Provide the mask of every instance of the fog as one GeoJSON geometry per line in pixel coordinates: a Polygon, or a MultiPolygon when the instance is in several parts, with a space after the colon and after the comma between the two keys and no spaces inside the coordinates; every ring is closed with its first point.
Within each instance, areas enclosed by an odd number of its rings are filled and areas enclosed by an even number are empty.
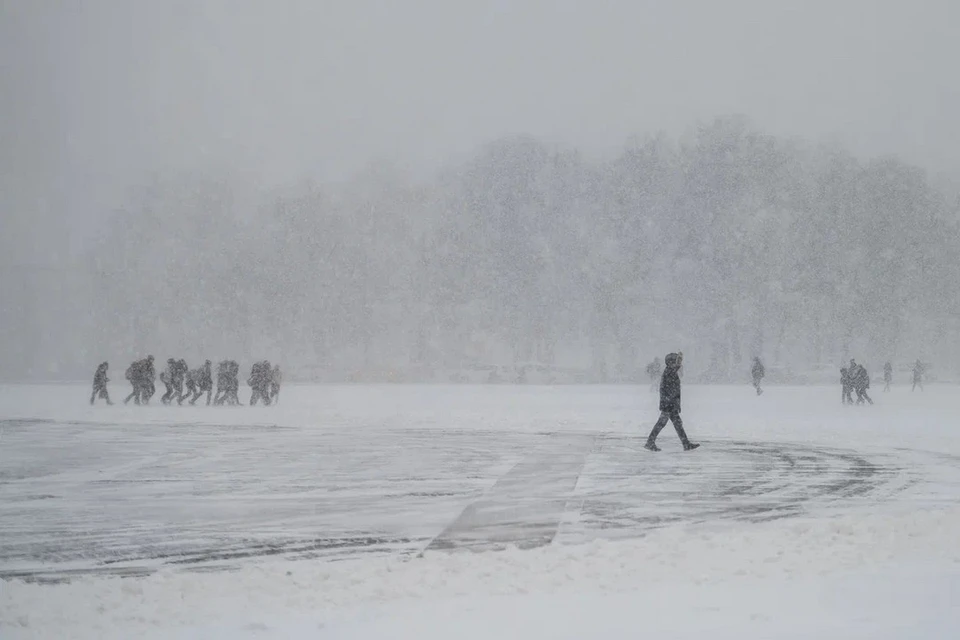
{"type": "Polygon", "coordinates": [[[251,2],[236,0],[38,2],[3,0],[0,18],[0,159],[0,288],[0,375],[8,379],[85,378],[105,358],[115,370],[142,356],[278,361],[294,378],[324,380],[451,379],[492,366],[550,365],[554,379],[620,382],[642,381],[645,362],[679,348],[695,380],[745,380],[750,357],[764,357],[775,380],[834,379],[840,362],[854,356],[877,372],[887,359],[901,367],[921,357],[943,380],[960,372],[960,200],[960,82],[956,78],[958,6],[953,2],[569,2],[565,1],[251,2]]]}

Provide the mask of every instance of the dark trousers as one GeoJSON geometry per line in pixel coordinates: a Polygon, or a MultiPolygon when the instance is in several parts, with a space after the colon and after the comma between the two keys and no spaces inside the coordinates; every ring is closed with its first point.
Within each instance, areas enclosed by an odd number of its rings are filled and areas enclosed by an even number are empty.
{"type": "Polygon", "coordinates": [[[93,393],[90,400],[90,404],[93,405],[98,397],[99,398],[106,400],[107,404],[112,404],[106,386],[98,386],[93,388],[93,393]]]}
{"type": "Polygon", "coordinates": [[[174,396],[175,391],[174,387],[171,383],[165,382],[164,383],[166,387],[166,392],[161,398],[161,402],[164,404],[169,404],[174,396]]]}
{"type": "MultiPolygon", "coordinates": [[[[193,406],[199,398],[206,392],[207,396],[206,404],[209,406],[211,403],[212,385],[204,387],[203,386],[197,387],[193,390],[193,395],[189,402],[193,406]]],[[[190,396],[190,393],[186,394],[190,396]]]]}
{"type": "Polygon", "coordinates": [[[130,403],[129,402],[132,398],[138,406],[141,404],[141,396],[142,392],[141,385],[135,382],[131,382],[133,389],[130,395],[125,398],[124,404],[130,403]]]}
{"type": "Polygon", "coordinates": [[[648,442],[654,442],[662,430],[666,425],[668,420],[672,422],[677,433],[682,443],[685,444],[689,442],[688,438],[683,428],[683,424],[679,412],[673,411],[661,411],[660,417],[654,426],[648,438],[648,442]]]}
{"type": "Polygon", "coordinates": [[[250,406],[255,406],[258,400],[262,398],[264,405],[269,406],[271,403],[269,389],[262,386],[253,387],[250,403],[250,406]]]}

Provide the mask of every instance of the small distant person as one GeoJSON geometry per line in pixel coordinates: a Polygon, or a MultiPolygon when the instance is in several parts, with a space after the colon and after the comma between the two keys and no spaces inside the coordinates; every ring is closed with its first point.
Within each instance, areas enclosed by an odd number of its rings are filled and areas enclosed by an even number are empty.
{"type": "Polygon", "coordinates": [[[662,372],[662,366],[659,357],[655,357],[653,361],[647,365],[646,372],[651,381],[650,388],[651,392],[655,391],[662,372]]]}
{"type": "Polygon", "coordinates": [[[131,399],[134,400],[135,404],[140,405],[143,390],[142,387],[142,370],[144,361],[139,360],[131,363],[125,372],[125,377],[130,383],[132,387],[132,391],[124,400],[124,404],[128,404],[131,399]]]}
{"type": "Polygon", "coordinates": [[[842,404],[846,405],[849,404],[853,404],[852,391],[853,393],[853,381],[849,368],[844,367],[840,368],[842,392],[842,404]]]}
{"type": "Polygon", "coordinates": [[[884,380],[885,384],[884,388],[884,392],[889,392],[891,387],[893,376],[893,370],[892,365],[888,360],[884,365],[884,380]]]}
{"type": "Polygon", "coordinates": [[[181,405],[186,396],[184,389],[185,380],[189,371],[189,367],[185,359],[178,359],[175,364],[174,375],[172,379],[172,383],[174,388],[174,394],[179,405],[181,405]]]}
{"type": "Polygon", "coordinates": [[[923,384],[924,366],[920,359],[917,359],[913,368],[913,384],[912,391],[916,390],[917,386],[919,386],[922,392],[924,389],[923,384]]]}
{"type": "Polygon", "coordinates": [[[102,362],[96,370],[93,381],[93,392],[90,399],[90,404],[93,405],[98,397],[104,399],[108,405],[112,405],[107,389],[107,384],[109,380],[107,376],[108,370],[108,362],[102,362]]]}
{"type": "Polygon", "coordinates": [[[217,382],[217,391],[214,400],[214,405],[221,405],[226,404],[237,406],[241,404],[238,397],[239,387],[239,365],[236,361],[230,360],[225,360],[218,363],[217,382]]]}
{"type": "Polygon", "coordinates": [[[271,403],[270,398],[270,379],[272,370],[268,361],[261,361],[253,364],[247,383],[251,388],[252,392],[250,406],[255,406],[258,400],[262,399],[264,404],[268,407],[271,403]]]}
{"type": "Polygon", "coordinates": [[[754,387],[758,396],[762,394],[763,392],[760,385],[762,380],[765,375],[765,369],[759,357],[755,357],[751,371],[754,387]]]}
{"type": "Polygon", "coordinates": [[[154,356],[149,354],[147,358],[143,363],[141,370],[141,404],[148,404],[151,399],[156,392],[155,382],[157,377],[154,364],[154,356]]]}
{"type": "Polygon", "coordinates": [[[683,428],[683,424],[680,417],[681,407],[681,385],[679,373],[682,366],[682,353],[671,353],[666,356],[664,361],[666,366],[661,378],[660,389],[660,402],[659,406],[661,414],[649,435],[644,448],[655,452],[660,450],[656,443],[656,439],[668,420],[672,422],[685,451],[696,449],[700,445],[689,440],[683,428]]]}
{"type": "Polygon", "coordinates": [[[203,366],[198,370],[198,374],[196,378],[197,391],[190,401],[190,405],[195,405],[196,400],[206,392],[206,405],[210,406],[213,392],[212,361],[206,360],[203,366]]]}
{"type": "Polygon", "coordinates": [[[239,389],[239,373],[240,367],[238,362],[234,360],[229,360],[228,379],[228,386],[227,401],[230,405],[237,406],[243,406],[238,397],[239,389]]]}
{"type": "Polygon", "coordinates": [[[867,391],[870,385],[870,378],[868,373],[863,365],[858,365],[853,377],[853,383],[857,396],[856,404],[860,405],[865,401],[872,405],[874,404],[867,391]]]}
{"type": "Polygon", "coordinates": [[[168,358],[167,363],[167,368],[160,373],[160,381],[165,385],[166,389],[165,393],[161,398],[161,403],[168,406],[175,394],[174,381],[178,365],[174,358],[168,358]]]}
{"type": "Polygon", "coordinates": [[[282,379],[282,374],[278,364],[272,368],[270,383],[270,397],[274,404],[278,402],[282,379]]]}

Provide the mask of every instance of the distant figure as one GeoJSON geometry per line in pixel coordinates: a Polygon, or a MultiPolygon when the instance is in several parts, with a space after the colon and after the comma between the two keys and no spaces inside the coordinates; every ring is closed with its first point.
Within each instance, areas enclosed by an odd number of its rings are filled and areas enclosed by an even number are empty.
{"type": "Polygon", "coordinates": [[[853,382],[851,373],[849,368],[841,368],[840,371],[841,375],[842,395],[842,404],[853,404],[852,392],[853,390],[853,382]]]}
{"type": "Polygon", "coordinates": [[[199,369],[188,370],[184,378],[185,390],[185,397],[199,397],[200,393],[198,390],[198,382],[201,375],[201,370],[199,369]]]}
{"type": "Polygon", "coordinates": [[[239,390],[239,366],[237,362],[232,360],[225,360],[218,363],[217,382],[217,391],[214,400],[214,405],[218,405],[229,404],[235,406],[240,405],[238,394],[239,390]]]}
{"type": "Polygon", "coordinates": [[[189,404],[193,406],[205,391],[207,394],[207,406],[211,404],[213,386],[211,366],[211,360],[206,360],[204,364],[196,369],[188,371],[185,377],[187,391],[183,397],[189,398],[189,404]]]}
{"type": "Polygon", "coordinates": [[[128,367],[125,373],[126,378],[131,384],[133,392],[124,399],[124,404],[128,404],[132,398],[137,405],[144,403],[153,395],[152,391],[147,395],[148,392],[153,385],[152,379],[153,365],[153,357],[151,354],[147,359],[135,361],[128,367]],[[150,379],[148,384],[148,374],[150,379]]]}
{"type": "Polygon", "coordinates": [[[662,375],[660,386],[660,402],[659,406],[661,414],[648,437],[645,448],[655,452],[660,450],[656,443],[656,439],[668,420],[672,422],[685,451],[693,450],[701,445],[690,442],[683,428],[683,424],[680,417],[681,407],[681,386],[679,372],[682,366],[682,353],[670,353],[665,358],[666,367],[662,375]]]}
{"type": "Polygon", "coordinates": [[[763,391],[760,385],[762,379],[765,375],[765,369],[759,357],[755,357],[751,371],[753,382],[753,386],[755,387],[757,396],[762,395],[763,391]]]}
{"type": "Polygon", "coordinates": [[[185,379],[188,373],[189,369],[187,362],[183,359],[177,360],[172,381],[175,396],[179,405],[182,405],[182,401],[186,397],[184,390],[185,379]]]}
{"type": "Polygon", "coordinates": [[[255,406],[258,400],[262,399],[264,404],[268,406],[271,404],[270,398],[271,370],[269,361],[261,361],[253,364],[247,383],[252,388],[252,393],[250,402],[250,406],[255,406]]]}
{"type": "Polygon", "coordinates": [[[170,403],[174,395],[175,391],[173,382],[178,367],[176,359],[168,358],[167,363],[167,368],[160,373],[160,381],[165,385],[166,390],[161,399],[162,404],[166,405],[170,403]]]}
{"type": "Polygon", "coordinates": [[[884,392],[888,392],[891,388],[893,372],[892,364],[888,360],[884,365],[884,379],[885,383],[884,392]]]}
{"type": "Polygon", "coordinates": [[[107,384],[110,380],[107,378],[108,366],[108,362],[103,362],[98,367],[95,372],[93,383],[93,392],[90,399],[90,404],[93,405],[97,397],[104,399],[108,405],[112,405],[107,389],[107,384]]]}
{"type": "Polygon", "coordinates": [[[913,384],[912,391],[916,391],[918,384],[922,392],[924,390],[923,383],[923,376],[925,372],[925,367],[919,358],[913,368],[913,384]]]}
{"type": "Polygon", "coordinates": [[[659,357],[655,357],[653,361],[647,365],[646,370],[651,382],[650,389],[651,392],[655,391],[662,372],[662,366],[659,357]]]}
{"type": "Polygon", "coordinates": [[[270,388],[270,397],[274,404],[278,402],[282,379],[282,374],[279,365],[274,365],[271,375],[270,388]]]}
{"type": "Polygon", "coordinates": [[[216,406],[223,404],[228,388],[228,361],[225,360],[218,363],[216,382],[217,389],[214,397],[213,404],[216,406]]]}
{"type": "Polygon", "coordinates": [[[238,406],[242,406],[238,397],[239,387],[239,362],[231,360],[229,362],[229,384],[228,401],[233,405],[238,406]]]}
{"type": "Polygon", "coordinates": [[[204,393],[206,393],[206,405],[210,406],[213,390],[212,364],[210,360],[205,360],[204,364],[199,370],[199,374],[196,381],[198,390],[190,401],[191,405],[195,404],[196,400],[204,393]]]}
{"type": "Polygon", "coordinates": [[[154,356],[149,354],[147,358],[143,363],[141,374],[142,393],[141,400],[142,404],[149,404],[150,400],[156,392],[155,382],[157,378],[154,363],[154,356]]]}
{"type": "Polygon", "coordinates": [[[867,401],[870,405],[874,404],[872,400],[867,393],[870,383],[870,378],[868,372],[862,365],[858,365],[853,376],[853,385],[857,395],[857,399],[856,404],[860,405],[867,401]]]}

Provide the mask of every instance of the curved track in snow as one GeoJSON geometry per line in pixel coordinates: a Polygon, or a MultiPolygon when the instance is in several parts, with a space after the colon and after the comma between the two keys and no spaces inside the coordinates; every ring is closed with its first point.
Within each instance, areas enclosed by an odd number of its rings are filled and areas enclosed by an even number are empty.
{"type": "Polygon", "coordinates": [[[796,443],[707,441],[696,452],[682,453],[669,430],[662,435],[663,453],[653,454],[642,449],[642,434],[570,432],[515,432],[430,428],[302,429],[248,426],[175,424],[171,426],[10,420],[2,422],[5,465],[0,470],[0,577],[58,581],[79,574],[143,575],[164,567],[206,571],[227,570],[260,557],[345,559],[371,553],[417,556],[425,552],[487,551],[513,545],[522,548],[641,536],[654,528],[734,521],[748,522],[876,508],[882,503],[922,499],[942,504],[960,501],[960,459],[910,450],[857,451],[796,443]],[[935,477],[939,493],[923,489],[931,477],[935,477]]]}

